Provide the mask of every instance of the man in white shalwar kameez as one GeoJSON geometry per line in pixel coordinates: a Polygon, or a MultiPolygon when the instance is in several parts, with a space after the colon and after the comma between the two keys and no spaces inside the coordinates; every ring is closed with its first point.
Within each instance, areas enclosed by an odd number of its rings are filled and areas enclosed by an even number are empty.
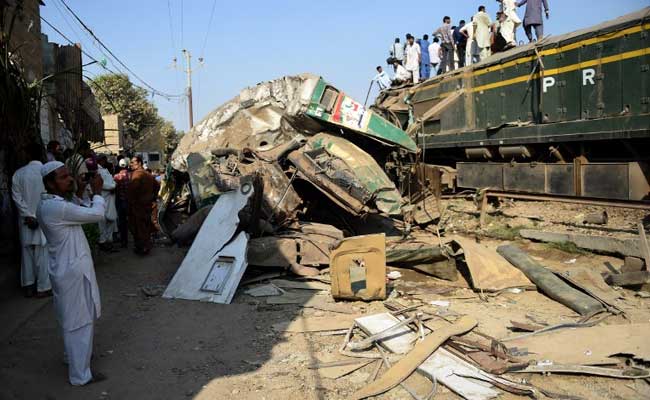
{"type": "Polygon", "coordinates": [[[492,22],[485,10],[485,6],[480,6],[477,13],[473,17],[474,36],[479,50],[481,61],[491,56],[490,30],[492,22]]]}
{"type": "Polygon", "coordinates": [[[36,219],[36,211],[42,195],[45,191],[41,175],[41,168],[42,148],[37,144],[31,144],[26,149],[30,160],[28,164],[17,170],[12,177],[12,197],[18,212],[19,237],[21,244],[21,285],[25,290],[28,297],[35,295],[39,297],[45,297],[51,294],[51,285],[48,270],[47,241],[36,219]]]}
{"type": "Polygon", "coordinates": [[[105,216],[105,203],[101,193],[103,183],[99,175],[95,175],[89,183],[92,194],[91,204],[82,207],[80,197],[86,184],[81,182],[75,198],[74,193],[75,182],[65,165],[57,161],[45,163],[40,170],[47,193],[43,195],[37,211],[38,221],[47,239],[50,262],[49,271],[54,297],[54,303],[58,321],[62,327],[65,353],[68,364],[69,380],[72,385],[78,386],[105,379],[104,375],[91,373],[90,365],[93,343],[94,323],[101,313],[100,298],[90,249],[82,227],[83,224],[98,223],[105,216]]]}
{"type": "Polygon", "coordinates": [[[99,155],[97,160],[98,168],[97,172],[101,177],[103,181],[103,186],[101,194],[105,201],[106,209],[105,218],[98,223],[100,234],[98,242],[101,249],[107,251],[112,250],[113,233],[116,231],[117,223],[117,213],[115,203],[115,194],[116,184],[110,171],[106,169],[107,159],[105,155],[99,155]]]}
{"type": "Polygon", "coordinates": [[[506,42],[506,48],[514,47],[517,45],[515,37],[515,32],[517,28],[521,25],[522,21],[519,17],[517,13],[517,5],[515,0],[496,0],[502,3],[503,12],[506,18],[504,22],[501,25],[501,34],[506,42]]]}

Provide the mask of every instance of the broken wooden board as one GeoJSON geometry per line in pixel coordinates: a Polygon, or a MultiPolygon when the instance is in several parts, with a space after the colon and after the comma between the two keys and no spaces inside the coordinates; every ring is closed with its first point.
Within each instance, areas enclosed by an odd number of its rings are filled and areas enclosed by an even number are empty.
{"type": "Polygon", "coordinates": [[[524,349],[530,354],[520,357],[538,361],[549,360],[556,364],[596,365],[616,364],[620,361],[612,356],[619,354],[632,355],[633,358],[650,362],[650,341],[647,336],[650,331],[650,324],[609,325],[604,325],[585,328],[575,328],[549,332],[505,342],[508,348],[524,349]]]}
{"type": "Polygon", "coordinates": [[[595,299],[573,288],[563,281],[552,272],[536,262],[523,251],[517,247],[512,245],[503,245],[498,248],[497,252],[513,265],[519,269],[546,295],[582,315],[590,315],[603,309],[601,303],[595,299]]]}
{"type": "Polygon", "coordinates": [[[382,300],[386,298],[386,271],[385,234],[376,234],[374,235],[358,236],[345,239],[339,242],[337,247],[333,248],[330,255],[330,274],[332,279],[331,288],[332,296],[337,299],[362,300],[382,300]]]}
{"type": "MultiPolygon", "coordinates": [[[[408,326],[402,326],[391,331],[391,335],[376,342],[389,351],[396,354],[406,354],[413,346],[413,344],[417,338],[417,334],[411,330],[408,326]]],[[[402,322],[398,318],[388,313],[383,313],[356,318],[355,322],[364,332],[370,336],[377,334],[402,322]]]]}
{"type": "Polygon", "coordinates": [[[330,285],[322,282],[314,281],[301,281],[279,280],[272,280],[270,283],[280,288],[285,289],[313,290],[318,291],[327,291],[330,289],[330,285]]]}
{"type": "Polygon", "coordinates": [[[618,309],[617,301],[621,296],[617,291],[613,289],[607,284],[602,276],[594,270],[583,267],[575,267],[558,274],[560,276],[598,300],[607,306],[618,309]]]}
{"type": "Polygon", "coordinates": [[[163,298],[176,298],[215,302],[221,302],[228,298],[232,299],[237,286],[246,266],[246,245],[248,241],[248,237],[245,233],[238,236],[232,243],[234,243],[222,257],[232,254],[235,258],[231,264],[232,270],[225,265],[218,257],[235,233],[239,224],[238,212],[245,207],[254,191],[251,183],[244,183],[239,189],[222,194],[219,198],[207,217],[182,263],[163,294],[163,298]],[[230,276],[234,278],[239,277],[234,287],[226,287],[216,282],[218,287],[214,286],[215,291],[205,286],[209,279],[215,278],[220,270],[226,273],[222,277],[230,276]],[[240,255],[241,245],[244,249],[244,253],[240,255]],[[231,272],[236,272],[233,276],[231,272]]]}
{"type": "Polygon", "coordinates": [[[498,397],[500,393],[489,383],[484,381],[484,376],[478,368],[456,356],[441,346],[421,365],[418,367],[418,371],[431,379],[440,382],[452,391],[465,399],[477,400],[490,399],[498,397]]]}
{"type": "Polygon", "coordinates": [[[464,316],[455,322],[429,334],[424,340],[416,344],[414,348],[403,358],[393,366],[377,380],[364,387],[352,396],[356,399],[360,399],[381,394],[397,386],[416,370],[426,359],[448,339],[452,336],[463,334],[473,329],[478,323],[474,318],[468,316],[464,316]]]}
{"type": "Polygon", "coordinates": [[[342,316],[330,317],[300,317],[294,320],[277,323],[272,325],[272,328],[277,331],[281,331],[293,333],[298,333],[319,332],[341,330],[350,328],[358,316],[354,315],[340,315],[342,316]]]}
{"type": "Polygon", "coordinates": [[[454,241],[463,249],[464,258],[470,273],[472,282],[472,287],[477,290],[488,291],[498,291],[509,288],[520,287],[535,287],[523,272],[516,268],[494,250],[477,243],[473,240],[459,237],[453,237],[454,241]]]}
{"type": "Polygon", "coordinates": [[[631,239],[621,239],[604,236],[588,235],[568,233],[547,232],[538,230],[524,229],[518,233],[524,238],[539,241],[553,243],[564,243],[566,242],[575,244],[579,248],[599,253],[620,255],[621,256],[629,256],[642,258],[640,249],[639,240],[635,238],[631,239]]]}

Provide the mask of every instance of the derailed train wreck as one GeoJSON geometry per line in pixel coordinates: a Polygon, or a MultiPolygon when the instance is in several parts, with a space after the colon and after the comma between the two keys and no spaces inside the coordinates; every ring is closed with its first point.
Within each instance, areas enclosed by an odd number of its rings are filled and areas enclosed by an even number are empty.
{"type": "MultiPolygon", "coordinates": [[[[164,189],[161,225],[170,236],[180,242],[186,241],[186,226],[175,232],[177,226],[196,210],[206,209],[224,193],[239,188],[244,181],[252,181],[258,198],[254,199],[242,220],[253,236],[275,235],[285,229],[301,230],[298,221],[331,224],[351,234],[398,231],[413,224],[429,223],[438,217],[436,190],[439,180],[436,172],[423,167],[415,168],[418,150],[416,144],[408,134],[376,113],[366,108],[317,76],[304,74],[281,78],[244,89],[238,96],[213,111],[182,139],[171,160],[172,167],[164,189]]],[[[199,227],[207,212],[195,213],[199,227]]]]}
{"type": "Polygon", "coordinates": [[[625,200],[648,200],[650,187],[650,7],[637,12],[577,32],[546,38],[538,43],[518,47],[491,57],[477,64],[433,78],[414,87],[389,90],[382,93],[372,108],[407,131],[422,149],[426,162],[451,166],[457,169],[457,187],[487,189],[625,200]]]}

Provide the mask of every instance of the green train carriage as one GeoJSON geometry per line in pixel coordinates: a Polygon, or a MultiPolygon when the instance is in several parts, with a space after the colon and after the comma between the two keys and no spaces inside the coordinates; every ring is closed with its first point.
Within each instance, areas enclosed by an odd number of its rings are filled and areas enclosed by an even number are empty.
{"type": "Polygon", "coordinates": [[[477,64],[432,78],[412,88],[391,90],[381,93],[374,107],[414,136],[427,162],[455,166],[457,170],[457,186],[467,188],[491,188],[499,190],[629,200],[647,200],[650,191],[650,7],[628,15],[585,29],[564,35],[546,38],[538,43],[521,46],[493,56],[477,64]]]}

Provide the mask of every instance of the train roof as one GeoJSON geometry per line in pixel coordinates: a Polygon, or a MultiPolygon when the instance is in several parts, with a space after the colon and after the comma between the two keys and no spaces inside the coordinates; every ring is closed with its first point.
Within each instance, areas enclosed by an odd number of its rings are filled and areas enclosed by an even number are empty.
{"type": "Polygon", "coordinates": [[[635,12],[586,28],[560,35],[550,36],[545,38],[538,42],[521,45],[506,51],[495,54],[480,62],[467,67],[449,72],[434,78],[430,79],[416,87],[422,88],[434,83],[438,82],[447,76],[451,76],[460,73],[469,69],[474,70],[502,63],[535,53],[535,49],[540,50],[564,46],[576,42],[609,33],[622,30],[630,27],[640,25],[647,21],[650,22],[650,7],[645,7],[635,12]]]}

